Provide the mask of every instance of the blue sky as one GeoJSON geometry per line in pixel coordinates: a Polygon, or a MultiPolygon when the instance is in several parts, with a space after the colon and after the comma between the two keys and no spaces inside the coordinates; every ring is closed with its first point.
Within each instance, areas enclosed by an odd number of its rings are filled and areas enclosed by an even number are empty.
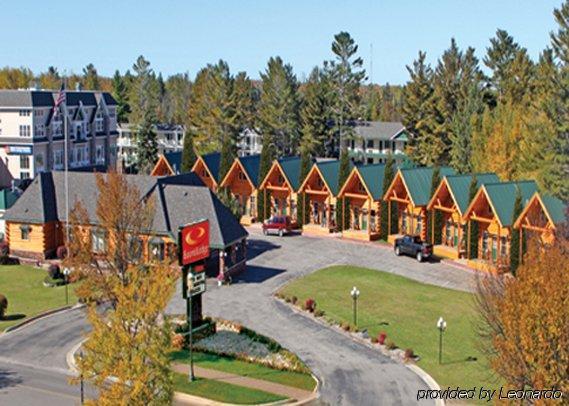
{"type": "Polygon", "coordinates": [[[3,20],[0,26],[0,66],[26,66],[37,72],[53,65],[68,72],[80,72],[82,67],[92,61],[101,74],[110,75],[117,69],[123,71],[129,68],[138,55],[143,54],[151,63],[153,68],[166,76],[179,72],[188,72],[192,77],[204,65],[222,58],[228,62],[233,72],[244,70],[256,79],[270,56],[279,55],[293,66],[296,74],[301,79],[308,75],[312,67],[331,57],[330,45],[334,34],[342,30],[350,32],[360,46],[360,53],[369,72],[370,44],[373,44],[373,82],[399,84],[407,80],[406,64],[410,64],[421,49],[427,51],[428,58],[433,64],[454,36],[461,47],[474,46],[480,59],[498,27],[505,29],[536,58],[549,41],[549,32],[555,28],[552,11],[561,4],[561,0],[386,0],[320,1],[316,0],[254,1],[187,1],[103,0],[83,2],[21,0],[4,2],[2,8],[3,20]]]}

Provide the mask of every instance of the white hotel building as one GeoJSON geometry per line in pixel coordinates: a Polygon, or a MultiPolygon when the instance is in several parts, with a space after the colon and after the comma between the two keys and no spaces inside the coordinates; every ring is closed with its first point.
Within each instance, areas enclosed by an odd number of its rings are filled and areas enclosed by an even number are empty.
{"type": "MultiPolygon", "coordinates": [[[[23,179],[32,178],[39,172],[64,169],[64,159],[63,106],[59,107],[59,114],[53,115],[53,108],[58,92],[45,90],[0,90],[0,158],[6,166],[14,179],[23,179]]],[[[116,107],[117,103],[109,93],[93,91],[66,91],[68,143],[68,165],[71,170],[89,170],[96,167],[114,166],[116,161],[116,140],[117,134],[116,107]]]]}

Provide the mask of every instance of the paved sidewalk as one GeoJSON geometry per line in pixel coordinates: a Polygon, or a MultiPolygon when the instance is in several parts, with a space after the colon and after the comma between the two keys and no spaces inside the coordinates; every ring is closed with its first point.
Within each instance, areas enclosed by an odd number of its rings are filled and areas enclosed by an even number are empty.
{"type": "MultiPolygon", "coordinates": [[[[207,368],[200,367],[194,365],[194,372],[197,377],[209,379],[263,391],[275,394],[299,401],[307,399],[313,396],[313,392],[272,382],[234,374],[207,368]]],[[[176,372],[181,373],[185,375],[189,375],[189,364],[172,363],[172,369],[176,372]]]]}

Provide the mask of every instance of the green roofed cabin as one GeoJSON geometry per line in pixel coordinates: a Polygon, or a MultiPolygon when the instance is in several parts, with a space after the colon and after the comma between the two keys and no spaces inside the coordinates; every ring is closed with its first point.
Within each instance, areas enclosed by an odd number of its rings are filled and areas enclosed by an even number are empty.
{"type": "MultiPolygon", "coordinates": [[[[388,241],[393,242],[400,234],[419,235],[421,239],[426,240],[427,234],[426,226],[427,206],[431,198],[431,187],[434,171],[434,167],[420,167],[418,168],[400,168],[397,172],[393,180],[383,198],[387,202],[389,223],[389,229],[394,229],[391,223],[391,210],[397,210],[397,226],[395,229],[399,231],[389,235],[388,241]]],[[[455,173],[453,169],[448,167],[440,167],[440,174],[441,178],[455,173]]]]}
{"type": "MultiPolygon", "coordinates": [[[[568,214],[567,207],[560,199],[552,196],[535,192],[514,224],[515,231],[520,233],[520,239],[539,238],[542,243],[547,244],[552,244],[555,240],[555,230],[562,224],[566,223],[568,214]]],[[[520,255],[524,254],[520,250],[520,255]]]]}
{"type": "Polygon", "coordinates": [[[344,224],[342,235],[343,237],[368,241],[378,239],[380,235],[380,213],[382,202],[382,192],[385,168],[385,163],[378,164],[362,165],[354,167],[343,186],[339,192],[338,197],[345,199],[347,209],[350,213],[349,220],[349,224],[344,224]]]}
{"type": "Polygon", "coordinates": [[[510,247],[511,235],[515,219],[513,218],[516,196],[519,190],[522,200],[522,207],[525,208],[533,195],[537,192],[537,184],[533,181],[514,181],[510,182],[487,183],[482,185],[463,214],[463,221],[467,222],[467,232],[470,236],[470,229],[473,222],[478,222],[478,241],[476,254],[470,252],[470,244],[467,244],[467,258],[475,257],[477,259],[469,259],[468,264],[473,268],[486,271],[500,271],[509,268],[510,258],[510,247]]]}
{"type": "Polygon", "coordinates": [[[257,197],[259,182],[260,154],[252,155],[234,158],[235,159],[223,180],[219,183],[219,187],[227,188],[230,192],[239,202],[242,214],[241,219],[241,223],[248,226],[257,220],[257,197]]]}
{"type": "Polygon", "coordinates": [[[0,191],[0,241],[3,241],[5,238],[5,223],[4,214],[8,209],[12,207],[19,197],[19,194],[15,192],[10,188],[6,188],[1,190],[0,191]]]}
{"type": "Polygon", "coordinates": [[[434,214],[437,211],[441,213],[441,230],[435,230],[435,222],[431,223],[428,232],[431,236],[431,241],[435,241],[435,233],[439,232],[441,236],[441,244],[434,245],[434,254],[440,257],[445,257],[454,259],[465,257],[467,245],[466,222],[462,218],[470,203],[470,187],[474,176],[476,180],[476,191],[484,184],[500,182],[498,176],[493,173],[480,173],[473,175],[469,174],[461,175],[451,175],[443,177],[435,192],[427,206],[427,210],[434,214]]]}
{"type": "Polygon", "coordinates": [[[301,169],[301,158],[297,156],[285,157],[275,160],[267,174],[259,186],[259,193],[264,193],[267,211],[270,211],[270,215],[286,215],[290,216],[293,227],[297,222],[297,193],[301,183],[300,175],[301,169]]]}
{"type": "MultiPolygon", "coordinates": [[[[332,160],[324,160],[315,162],[299,188],[298,194],[302,193],[304,197],[309,202],[305,202],[309,209],[305,214],[306,217],[303,222],[303,233],[317,235],[328,234],[336,230],[336,202],[340,188],[339,181],[340,161],[336,159],[332,160]]],[[[354,165],[350,161],[350,170],[354,165]]]]}
{"type": "Polygon", "coordinates": [[[213,152],[207,154],[199,155],[191,170],[193,172],[197,175],[208,188],[215,192],[217,189],[221,181],[219,178],[220,160],[221,154],[218,152],[213,152]]]}

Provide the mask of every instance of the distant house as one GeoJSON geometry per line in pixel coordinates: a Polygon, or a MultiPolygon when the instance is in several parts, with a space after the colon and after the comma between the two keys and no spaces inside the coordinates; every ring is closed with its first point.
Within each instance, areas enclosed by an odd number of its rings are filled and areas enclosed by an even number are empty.
{"type": "Polygon", "coordinates": [[[300,180],[301,161],[301,157],[285,157],[274,161],[269,171],[259,186],[259,193],[263,193],[268,198],[268,204],[267,213],[265,213],[265,218],[269,215],[289,215],[293,224],[297,223],[297,192],[300,186],[301,178],[300,180]]]}
{"type": "Polygon", "coordinates": [[[260,155],[252,155],[248,156],[240,157],[235,158],[234,162],[221,182],[218,187],[228,188],[230,192],[238,201],[240,205],[242,214],[241,221],[242,224],[249,225],[257,220],[257,198],[259,181],[260,155]]]}
{"type": "MultiPolygon", "coordinates": [[[[382,199],[388,202],[387,208],[390,214],[388,215],[389,223],[389,230],[395,229],[391,224],[391,210],[397,210],[397,223],[396,228],[398,232],[390,234],[388,238],[391,242],[400,234],[419,235],[424,241],[427,236],[426,222],[427,212],[427,206],[431,198],[431,185],[434,172],[434,168],[430,167],[422,167],[418,168],[400,168],[397,172],[393,180],[382,199]]],[[[454,174],[454,169],[446,167],[440,167],[440,176],[442,177],[454,174]]]]}
{"type": "MultiPolygon", "coordinates": [[[[210,243],[211,253],[208,264],[209,270],[227,273],[233,273],[245,268],[247,233],[227,207],[222,204],[210,189],[204,186],[200,179],[193,174],[183,174],[178,176],[161,178],[141,175],[127,175],[127,181],[137,187],[144,196],[155,196],[156,207],[151,230],[147,234],[137,236],[141,256],[148,259],[176,258],[178,230],[180,226],[203,219],[208,219],[210,224],[210,243]]],[[[48,172],[37,177],[13,206],[5,213],[6,229],[6,236],[12,255],[30,258],[41,259],[53,256],[58,246],[63,245],[65,230],[65,201],[64,174],[60,172],[48,172]]],[[[71,207],[78,201],[86,208],[89,218],[89,224],[84,227],[89,230],[93,251],[104,250],[108,242],[108,236],[98,228],[98,220],[96,212],[98,190],[94,173],[69,172],[69,200],[71,207]]]]}
{"type": "MultiPolygon", "coordinates": [[[[340,160],[327,160],[314,163],[308,174],[301,185],[298,194],[302,193],[305,200],[304,204],[308,207],[303,224],[303,233],[316,235],[321,234],[328,234],[337,229],[336,220],[336,201],[340,187],[339,182],[340,160]]],[[[350,163],[350,167],[354,166],[350,163]]]]}
{"type": "Polygon", "coordinates": [[[262,136],[257,130],[249,128],[245,128],[240,134],[238,144],[237,142],[238,154],[240,156],[247,156],[260,154],[262,150],[262,136]]]}
{"type": "Polygon", "coordinates": [[[537,191],[537,184],[533,181],[518,181],[512,182],[487,183],[482,185],[463,215],[463,221],[467,222],[469,229],[474,221],[478,224],[478,235],[477,252],[471,255],[469,243],[467,247],[467,259],[472,256],[477,259],[467,261],[471,267],[482,270],[495,270],[508,269],[510,262],[510,247],[512,228],[515,221],[513,217],[516,196],[519,190],[522,198],[522,208],[526,207],[530,199],[537,191]]]}
{"type": "MultiPolygon", "coordinates": [[[[438,231],[442,237],[441,244],[433,246],[435,255],[447,257],[455,259],[466,255],[468,236],[466,228],[466,223],[462,217],[470,203],[470,185],[472,181],[473,175],[450,175],[443,178],[440,183],[427,206],[427,210],[433,212],[437,211],[441,212],[441,225],[442,229],[438,231]]],[[[477,183],[477,191],[483,184],[500,182],[498,176],[493,173],[480,173],[475,175],[477,183]]],[[[435,223],[433,222],[430,229],[426,232],[431,236],[431,241],[434,241],[435,231],[435,223]]]]}
{"type": "Polygon", "coordinates": [[[68,155],[69,168],[77,169],[98,166],[114,166],[116,161],[116,143],[117,133],[116,110],[117,103],[110,93],[97,91],[66,91],[66,103],[54,115],[54,104],[58,95],[58,91],[29,89],[31,90],[0,90],[0,158],[8,169],[14,179],[31,179],[41,172],[64,169],[64,119],[67,123],[68,155]]]}
{"type": "Polygon", "coordinates": [[[397,163],[401,163],[407,160],[404,151],[410,135],[403,124],[399,122],[363,121],[359,121],[354,124],[355,138],[344,141],[344,146],[354,161],[366,164],[385,163],[389,154],[393,154],[397,163]]]}
{"type": "MultiPolygon", "coordinates": [[[[160,123],[154,125],[153,129],[156,134],[158,154],[164,154],[172,152],[179,152],[183,150],[183,142],[186,130],[183,125],[173,124],[164,124],[160,123]]],[[[130,123],[119,123],[117,127],[118,134],[117,143],[117,150],[118,158],[124,167],[131,167],[136,161],[137,154],[136,129],[130,123]]]]}
{"type": "MultiPolygon", "coordinates": [[[[354,167],[338,194],[338,198],[346,199],[344,209],[349,211],[349,220],[343,224],[342,230],[342,237],[371,241],[380,238],[380,218],[379,214],[382,206],[382,193],[385,168],[385,164],[371,164],[354,167]]],[[[347,216],[343,216],[344,221],[347,216]]]]}

